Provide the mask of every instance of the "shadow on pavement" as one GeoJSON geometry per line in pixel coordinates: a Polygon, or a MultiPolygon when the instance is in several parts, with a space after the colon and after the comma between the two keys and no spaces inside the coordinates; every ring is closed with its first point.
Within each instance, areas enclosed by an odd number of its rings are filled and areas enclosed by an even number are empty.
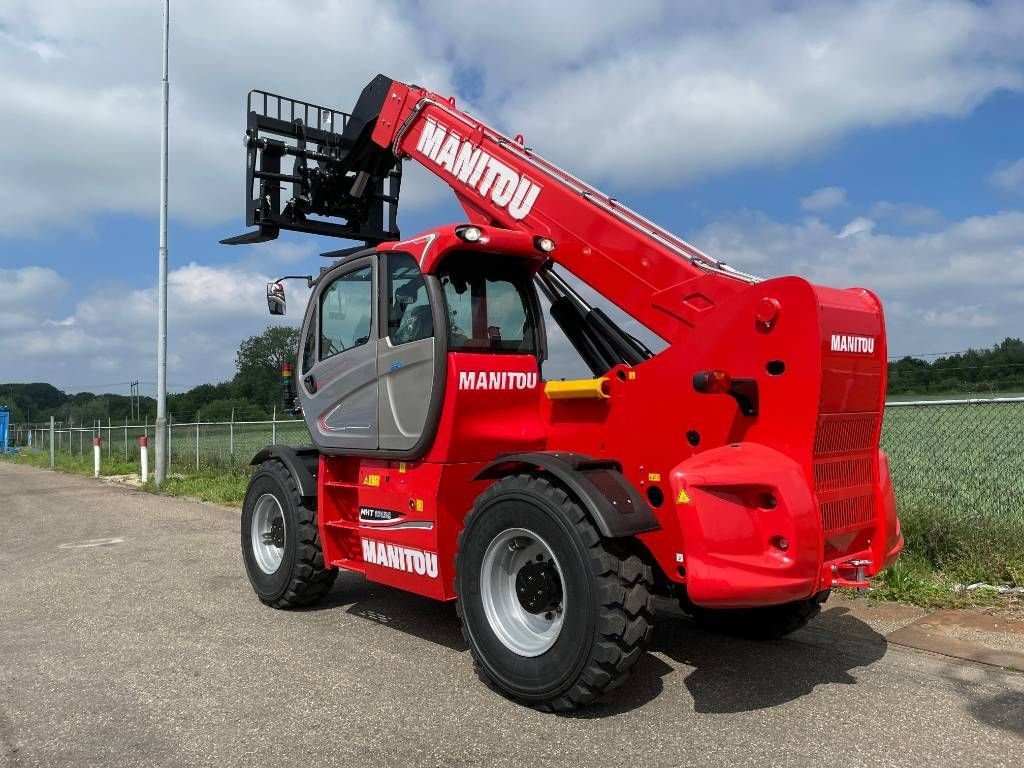
{"type": "Polygon", "coordinates": [[[1003,691],[996,695],[976,699],[970,702],[966,708],[979,722],[999,728],[1024,739],[1024,694],[1014,691],[1003,691]]]}
{"type": "Polygon", "coordinates": [[[852,616],[844,608],[835,608],[823,614],[801,632],[835,635],[844,642],[841,648],[833,644],[828,647],[786,639],[759,642],[707,633],[685,619],[665,620],[657,629],[650,651],[663,653],[678,662],[694,668],[684,680],[693,698],[695,711],[701,713],[738,713],[774,707],[810,694],[817,686],[831,684],[853,684],[857,682],[851,670],[872,664],[885,655],[888,646],[885,639],[864,622],[852,616]]]}
{"type": "Polygon", "coordinates": [[[468,651],[468,646],[463,639],[455,608],[454,603],[444,603],[397,589],[369,582],[360,574],[341,572],[331,591],[316,605],[303,609],[309,611],[339,610],[458,652],[468,651]]]}
{"type": "MultiPolygon", "coordinates": [[[[887,646],[882,636],[840,607],[824,612],[804,631],[839,636],[844,642],[842,649],[788,640],[755,642],[713,634],[700,630],[687,618],[659,618],[649,650],[637,663],[627,682],[603,701],[565,715],[585,719],[613,716],[641,707],[663,693],[663,678],[674,669],[655,654],[663,654],[679,664],[694,668],[684,680],[693,698],[695,711],[703,713],[734,713],[774,707],[811,693],[819,684],[855,684],[851,670],[871,664],[884,656],[887,646]]],[[[467,651],[453,603],[441,603],[396,589],[367,582],[360,575],[343,573],[325,599],[307,611],[339,610],[459,652],[467,651]]]]}

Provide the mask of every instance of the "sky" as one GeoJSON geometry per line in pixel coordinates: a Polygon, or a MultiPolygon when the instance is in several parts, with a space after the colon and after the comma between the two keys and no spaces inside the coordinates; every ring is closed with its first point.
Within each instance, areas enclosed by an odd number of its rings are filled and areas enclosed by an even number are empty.
{"type": "MultiPolygon", "coordinates": [[[[605,190],[717,258],[760,276],[798,274],[823,285],[871,287],[885,302],[891,355],[933,355],[989,345],[1024,332],[1024,2],[654,2],[314,0],[172,0],[168,380],[172,391],[231,378],[238,342],[268,326],[264,283],[284,273],[316,272],[325,262],[318,254],[346,244],[294,234],[257,246],[220,246],[217,240],[243,231],[244,99],[256,87],[345,110],[377,72],[457,97],[458,104],[508,135],[522,133],[534,150],[605,190]]],[[[128,380],[139,379],[146,395],[155,391],[157,237],[158,233],[161,3],[156,0],[0,0],[0,360],[0,381],[47,381],[67,391],[128,392],[128,380]]],[[[407,164],[399,222],[404,235],[464,218],[446,185],[407,164]]],[[[285,323],[300,321],[297,295],[285,323]]]]}

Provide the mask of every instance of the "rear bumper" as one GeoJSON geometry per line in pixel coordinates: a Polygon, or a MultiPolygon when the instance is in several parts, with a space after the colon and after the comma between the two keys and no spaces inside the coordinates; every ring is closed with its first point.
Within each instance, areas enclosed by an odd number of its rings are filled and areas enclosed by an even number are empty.
{"type": "Polygon", "coordinates": [[[826,548],[820,506],[802,467],[790,457],[758,443],[741,443],[707,451],[679,464],[671,474],[671,487],[683,536],[682,558],[688,599],[696,605],[721,608],[767,606],[805,599],[834,586],[866,586],[866,580],[893,561],[903,547],[885,456],[880,456],[879,481],[875,487],[875,519],[849,535],[850,547],[837,552],[833,537],[826,548]],[[838,555],[826,560],[825,551],[838,555]]]}

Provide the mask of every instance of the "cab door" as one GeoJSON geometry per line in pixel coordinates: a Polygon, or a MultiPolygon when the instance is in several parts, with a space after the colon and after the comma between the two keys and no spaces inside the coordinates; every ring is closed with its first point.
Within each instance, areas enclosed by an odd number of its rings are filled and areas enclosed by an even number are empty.
{"type": "Polygon", "coordinates": [[[299,398],[310,433],[321,450],[339,449],[348,452],[375,452],[379,447],[377,370],[376,259],[367,256],[345,264],[319,284],[310,303],[310,309],[304,325],[303,357],[298,386],[299,398]]]}
{"type": "Polygon", "coordinates": [[[407,253],[393,252],[386,255],[381,264],[385,289],[380,315],[387,318],[377,349],[379,446],[386,450],[410,451],[419,443],[428,419],[435,387],[440,387],[436,374],[437,345],[434,329],[433,311],[425,280],[415,259],[407,253]]]}

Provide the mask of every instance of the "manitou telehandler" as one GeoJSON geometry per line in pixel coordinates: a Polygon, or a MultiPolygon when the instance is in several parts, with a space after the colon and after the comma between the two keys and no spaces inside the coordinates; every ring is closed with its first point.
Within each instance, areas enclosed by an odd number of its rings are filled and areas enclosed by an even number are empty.
{"type": "MultiPolygon", "coordinates": [[[[795,276],[761,281],[714,259],[537,155],[520,136],[508,138],[456,108],[455,100],[378,75],[362,92],[351,114],[259,91],[248,94],[246,222],[258,228],[224,243],[264,242],[288,230],[354,239],[365,245],[325,254],[335,260],[312,279],[295,364],[283,371],[287,403],[305,417],[314,446],[269,445],[258,453],[240,519],[245,570],[260,600],[278,609],[309,605],[329,591],[340,568],[361,573],[370,580],[455,604],[480,678],[515,701],[556,711],[584,704],[621,684],[650,638],[654,595],[674,598],[699,622],[753,637],[777,637],[806,624],[835,585],[857,587],[895,559],[903,544],[885,454],[878,450],[887,367],[881,302],[870,290],[821,288],[795,276]],[[396,225],[402,161],[412,159],[452,187],[468,219],[402,240],[396,225]],[[586,380],[545,380],[547,313],[594,375],[586,380]],[[657,354],[583,296],[582,282],[665,342],[657,354]]],[[[280,280],[267,286],[271,314],[285,313],[285,290],[280,280]]]]}

